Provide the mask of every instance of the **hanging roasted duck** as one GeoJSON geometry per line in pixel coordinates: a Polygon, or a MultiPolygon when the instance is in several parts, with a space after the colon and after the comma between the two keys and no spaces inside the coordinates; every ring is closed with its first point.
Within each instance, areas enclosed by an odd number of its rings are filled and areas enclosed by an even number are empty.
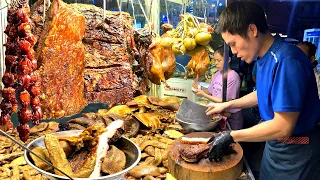
{"type": "Polygon", "coordinates": [[[171,78],[176,68],[176,61],[174,53],[172,49],[166,48],[165,47],[161,45],[161,42],[162,38],[166,38],[169,35],[165,32],[172,30],[173,26],[169,24],[165,24],[161,26],[164,33],[161,37],[158,37],[154,38],[152,43],[149,47],[150,54],[146,57],[152,59],[153,61],[150,71],[148,71],[148,77],[151,82],[155,84],[160,85],[162,81],[164,83],[166,87],[170,87],[169,86],[166,81],[167,79],[171,78]]]}
{"type": "Polygon", "coordinates": [[[209,25],[205,23],[199,23],[196,17],[195,17],[187,13],[180,16],[181,20],[175,29],[171,29],[166,32],[166,36],[161,37],[160,43],[164,48],[168,49],[172,49],[173,52],[178,55],[182,55],[186,54],[193,57],[190,61],[187,66],[187,71],[186,76],[191,75],[197,77],[200,75],[205,74],[209,65],[209,58],[208,53],[213,51],[209,45],[208,45],[211,40],[211,35],[213,32],[213,28],[209,25]]]}
{"type": "Polygon", "coordinates": [[[40,106],[40,101],[38,96],[40,93],[40,87],[39,76],[36,71],[37,67],[37,61],[34,57],[34,52],[33,47],[36,42],[36,38],[31,32],[30,9],[27,2],[16,1],[18,2],[12,2],[12,6],[8,10],[8,24],[6,28],[5,33],[7,36],[5,59],[6,70],[2,80],[4,87],[1,91],[3,99],[0,105],[1,110],[0,123],[0,128],[6,131],[13,127],[11,120],[11,114],[18,111],[18,101],[20,105],[18,113],[18,119],[20,123],[17,128],[21,140],[26,141],[29,136],[29,127],[28,122],[31,120],[33,124],[38,124],[43,115],[40,106]]]}
{"type": "Polygon", "coordinates": [[[198,82],[199,76],[200,75],[202,75],[206,73],[208,68],[210,64],[210,60],[209,56],[208,51],[206,48],[202,48],[198,50],[198,51],[195,55],[194,54],[189,62],[188,61],[187,67],[187,71],[185,77],[186,80],[189,75],[196,77],[195,83],[196,82],[198,82]]]}

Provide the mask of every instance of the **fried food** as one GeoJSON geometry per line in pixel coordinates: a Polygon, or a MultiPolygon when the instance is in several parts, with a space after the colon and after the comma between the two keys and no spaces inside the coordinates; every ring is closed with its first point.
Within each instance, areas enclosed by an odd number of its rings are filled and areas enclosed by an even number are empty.
{"type": "Polygon", "coordinates": [[[98,110],[98,114],[101,116],[106,116],[110,114],[115,114],[120,116],[124,118],[133,113],[133,111],[137,110],[137,108],[135,107],[129,107],[126,105],[117,105],[119,106],[115,106],[109,110],[102,110],[104,109],[98,110]]]}
{"type": "Polygon", "coordinates": [[[175,139],[177,139],[183,136],[184,135],[180,132],[175,130],[167,130],[163,133],[165,134],[169,137],[175,139]]]}
{"type": "Polygon", "coordinates": [[[126,161],[126,157],[124,152],[120,150],[116,147],[115,146],[111,146],[111,147],[107,154],[103,159],[102,166],[102,172],[109,174],[114,174],[121,171],[125,168],[126,161]]]}
{"type": "Polygon", "coordinates": [[[165,115],[161,113],[135,113],[134,115],[139,121],[145,125],[145,126],[150,127],[154,129],[160,128],[161,124],[161,119],[164,119],[165,117],[165,115]]]}
{"type": "Polygon", "coordinates": [[[139,111],[139,113],[143,113],[147,111],[147,109],[153,109],[151,110],[158,109],[158,107],[154,105],[151,104],[149,100],[148,100],[146,95],[141,95],[136,97],[131,101],[126,104],[126,105],[130,107],[138,107],[139,111]]]}
{"type": "Polygon", "coordinates": [[[177,103],[168,103],[164,101],[160,98],[150,96],[146,98],[148,99],[148,100],[151,104],[162,107],[163,108],[173,111],[178,111],[179,107],[179,104],[177,103]]]}
{"type": "MultiPolygon", "coordinates": [[[[48,171],[52,169],[51,166],[50,166],[46,163],[41,160],[32,154],[30,152],[30,155],[36,166],[43,170],[48,171]]],[[[48,161],[50,161],[49,158],[49,154],[46,148],[44,147],[37,147],[33,149],[32,150],[32,151],[41,157],[48,161]]]]}
{"type": "MultiPolygon", "coordinates": [[[[60,146],[59,139],[57,136],[50,134],[46,134],[44,139],[45,145],[47,149],[49,154],[49,158],[53,165],[68,175],[72,177],[74,177],[74,174],[70,165],[69,161],[68,161],[65,153],[62,147],[60,146]]],[[[55,169],[55,174],[59,175],[64,176],[62,173],[56,170],[55,169]]]]}
{"type": "Polygon", "coordinates": [[[94,168],[96,164],[96,159],[97,159],[96,155],[96,151],[97,147],[95,147],[88,155],[87,157],[82,165],[83,166],[79,169],[78,169],[75,171],[77,179],[78,178],[87,178],[91,175],[94,170],[94,168]]]}
{"type": "Polygon", "coordinates": [[[159,168],[155,166],[151,165],[139,165],[135,167],[129,171],[129,174],[135,177],[136,178],[140,178],[144,176],[157,176],[161,175],[159,168]]]}
{"type": "Polygon", "coordinates": [[[73,148],[67,141],[60,140],[62,141],[59,141],[60,145],[66,154],[67,157],[71,155],[72,154],[74,149],[73,148]]]}
{"type": "Polygon", "coordinates": [[[10,161],[14,159],[23,155],[23,151],[19,152],[15,152],[10,154],[2,155],[1,153],[0,158],[0,164],[5,164],[4,162],[10,161]]]}
{"type": "Polygon", "coordinates": [[[19,157],[13,160],[10,164],[11,167],[18,166],[26,165],[27,164],[23,156],[22,156],[20,157],[19,157]]]}
{"type": "Polygon", "coordinates": [[[48,123],[44,122],[41,123],[35,126],[30,129],[30,134],[33,134],[44,131],[45,130],[46,130],[49,125],[48,123]]]}
{"type": "Polygon", "coordinates": [[[156,140],[147,140],[149,141],[144,141],[143,143],[139,145],[140,150],[142,151],[148,146],[152,146],[163,149],[167,149],[168,147],[168,145],[164,143],[162,143],[156,140]]]}
{"type": "Polygon", "coordinates": [[[13,166],[12,171],[12,173],[11,180],[20,180],[20,172],[18,166],[13,166]]]}

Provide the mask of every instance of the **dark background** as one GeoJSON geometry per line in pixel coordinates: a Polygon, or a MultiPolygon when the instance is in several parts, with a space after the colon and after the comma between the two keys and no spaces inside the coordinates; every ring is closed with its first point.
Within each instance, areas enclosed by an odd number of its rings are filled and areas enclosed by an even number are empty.
{"type": "MultiPolygon", "coordinates": [[[[305,29],[320,28],[320,0],[257,0],[259,4],[263,7],[266,13],[270,30],[271,32],[278,33],[286,34],[289,38],[294,38],[301,41],[303,40],[303,34],[305,29]]],[[[233,1],[229,0],[228,3],[233,1]]]]}
{"type": "MultiPolygon", "coordinates": [[[[256,1],[264,8],[268,19],[269,26],[272,33],[280,33],[288,35],[288,37],[298,39],[300,42],[303,38],[303,33],[305,29],[316,28],[320,28],[320,0],[251,0],[256,1]]],[[[195,15],[201,16],[203,8],[202,2],[208,2],[204,5],[206,6],[208,20],[210,23],[212,17],[220,14],[223,9],[225,5],[225,0],[209,0],[205,1],[197,0],[192,0],[192,8],[195,15]],[[218,8],[216,9],[210,6],[216,4],[218,8]],[[221,2],[222,6],[218,6],[221,2]]],[[[181,9],[181,5],[175,4],[170,2],[170,0],[167,0],[168,7],[171,18],[177,17],[181,9]]],[[[94,4],[98,6],[102,7],[103,0],[64,0],[65,2],[70,3],[83,3],[94,4]]],[[[117,1],[115,0],[105,0],[107,8],[105,9],[116,11],[118,10],[117,1]]],[[[141,11],[137,3],[137,0],[133,0],[135,7],[135,14],[138,21],[144,21],[141,11]]],[[[161,0],[161,15],[165,15],[165,11],[164,0],[161,0]]],[[[126,1],[122,1],[122,10],[126,11],[127,4],[126,1]]],[[[131,15],[132,13],[131,4],[129,7],[129,11],[131,15]]],[[[37,0],[30,0],[30,4],[32,4],[37,0]]],[[[236,0],[229,0],[226,2],[230,3],[236,0]]],[[[144,5],[144,0],[140,0],[143,5],[144,5]]]]}

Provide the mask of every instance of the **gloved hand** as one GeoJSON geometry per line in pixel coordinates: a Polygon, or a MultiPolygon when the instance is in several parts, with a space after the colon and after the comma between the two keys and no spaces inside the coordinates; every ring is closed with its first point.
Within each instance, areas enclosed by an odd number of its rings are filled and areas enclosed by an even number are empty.
{"type": "Polygon", "coordinates": [[[230,144],[235,143],[232,136],[230,135],[230,131],[226,131],[224,132],[219,134],[215,136],[211,137],[207,143],[212,143],[208,153],[206,156],[210,161],[214,161],[213,160],[217,162],[222,160],[223,155],[227,152],[230,145],[230,144]]]}

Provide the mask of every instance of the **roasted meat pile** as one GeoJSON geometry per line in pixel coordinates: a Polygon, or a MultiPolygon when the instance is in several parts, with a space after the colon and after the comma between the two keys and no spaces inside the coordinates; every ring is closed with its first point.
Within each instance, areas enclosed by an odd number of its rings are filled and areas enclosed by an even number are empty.
{"type": "Polygon", "coordinates": [[[6,28],[5,33],[7,36],[5,65],[6,65],[6,70],[2,80],[4,87],[1,91],[3,99],[0,106],[2,112],[0,118],[0,128],[6,131],[14,126],[10,120],[12,112],[17,112],[19,102],[19,107],[21,107],[18,112],[18,119],[20,124],[17,128],[21,140],[26,141],[29,136],[29,125],[27,124],[31,119],[34,124],[38,124],[43,115],[40,105],[40,100],[38,96],[40,92],[39,76],[36,71],[37,67],[37,61],[35,58],[33,47],[36,42],[36,38],[31,32],[30,8],[29,8],[28,4],[18,4],[17,7],[10,7],[8,10],[8,25],[6,28]]]}
{"type": "Polygon", "coordinates": [[[107,11],[106,18],[103,20],[103,9],[92,5],[78,4],[71,4],[72,7],[80,11],[84,15],[86,22],[85,35],[83,41],[86,50],[85,57],[85,72],[84,76],[85,82],[85,89],[84,89],[86,98],[89,103],[123,104],[131,100],[134,94],[136,86],[134,86],[134,77],[132,71],[133,53],[133,48],[134,44],[133,39],[133,30],[131,18],[128,13],[118,13],[107,11]]]}

